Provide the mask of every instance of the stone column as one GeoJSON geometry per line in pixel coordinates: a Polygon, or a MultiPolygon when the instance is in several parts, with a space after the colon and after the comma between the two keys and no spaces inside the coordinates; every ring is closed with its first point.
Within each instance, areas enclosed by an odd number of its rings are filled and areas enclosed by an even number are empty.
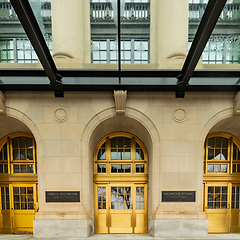
{"type": "Polygon", "coordinates": [[[188,39],[188,0],[160,0],[151,0],[151,17],[150,40],[150,53],[151,57],[150,62],[153,63],[158,63],[162,60],[174,58],[184,57],[187,55],[188,39]]]}
{"type": "Polygon", "coordinates": [[[82,63],[86,63],[90,62],[91,45],[90,36],[90,0],[52,0],[51,6],[52,8],[52,30],[53,52],[53,57],[63,57],[74,58],[78,59],[82,63]]]}

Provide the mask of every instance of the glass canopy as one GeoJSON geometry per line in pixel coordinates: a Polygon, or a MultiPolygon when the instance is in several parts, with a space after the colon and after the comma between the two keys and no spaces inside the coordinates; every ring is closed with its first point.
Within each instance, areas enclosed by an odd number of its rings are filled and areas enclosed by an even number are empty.
{"type": "MultiPolygon", "coordinates": [[[[144,91],[144,86],[152,86],[152,90],[160,90],[161,86],[169,91],[184,91],[191,88],[196,90],[195,86],[239,86],[238,70],[233,71],[227,79],[228,71],[223,74],[219,72],[214,76],[209,71],[193,72],[196,66],[192,67],[192,72],[185,73],[183,69],[171,70],[171,64],[168,70],[159,68],[159,64],[152,61],[152,55],[160,49],[152,47],[153,42],[151,38],[153,34],[152,30],[153,18],[157,0],[89,0],[89,19],[90,38],[86,48],[90,57],[88,61],[83,64],[75,65],[75,75],[69,70],[57,70],[55,63],[57,58],[51,56],[54,52],[52,21],[52,5],[51,0],[0,0],[0,21],[1,25],[0,32],[0,64],[5,64],[0,78],[1,83],[5,88],[14,90],[14,84],[20,84],[28,86],[33,85],[45,86],[41,89],[48,90],[47,83],[51,82],[51,89],[56,91],[71,90],[73,85],[93,86],[100,85],[109,85],[113,89],[133,89],[137,86],[144,91]],[[12,63],[38,63],[40,61],[46,74],[38,70],[33,74],[29,74],[29,64],[25,70],[19,71],[13,77],[7,70],[8,65],[10,69],[12,63]],[[31,6],[24,12],[27,16],[23,17],[23,11],[16,7],[18,2],[31,6]],[[23,28],[28,29],[32,21],[36,21],[36,25],[26,33],[23,28]],[[178,86],[182,84],[182,75],[184,80],[184,88],[178,86]],[[184,79],[185,75],[189,75],[188,80],[184,79]],[[47,50],[43,47],[44,43],[48,48],[47,50]],[[27,17],[28,23],[23,23],[27,17]],[[64,88],[67,84],[70,88],[64,88]],[[34,17],[30,14],[32,10],[34,17]],[[48,57],[47,52],[51,53],[48,57]]],[[[239,64],[240,58],[239,50],[240,0],[228,0],[221,10],[218,21],[206,44],[200,38],[196,39],[204,48],[200,51],[193,45],[194,55],[189,52],[188,57],[196,61],[200,60],[195,53],[200,53],[204,69],[215,69],[214,64],[239,64]]],[[[189,0],[188,13],[188,44],[190,48],[199,28],[203,35],[206,31],[200,29],[200,24],[206,24],[202,19],[210,18],[210,13],[206,11],[207,7],[210,12],[214,10],[207,6],[212,4],[213,0],[189,0]]],[[[165,9],[171,17],[171,9],[165,9]]],[[[183,64],[186,57],[181,56],[183,64]]],[[[211,27],[205,25],[206,29],[211,27]]],[[[187,66],[190,61],[186,61],[187,66]]]]}

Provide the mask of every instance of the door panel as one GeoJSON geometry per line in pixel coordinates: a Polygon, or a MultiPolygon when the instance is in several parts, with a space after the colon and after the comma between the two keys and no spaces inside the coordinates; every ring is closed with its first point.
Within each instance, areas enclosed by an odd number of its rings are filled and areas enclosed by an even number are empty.
{"type": "Polygon", "coordinates": [[[132,191],[133,193],[132,185],[124,186],[126,185],[111,185],[110,183],[111,195],[110,219],[110,233],[131,233],[133,232],[132,225],[133,225],[132,218],[132,191]]]}
{"type": "Polygon", "coordinates": [[[95,187],[95,205],[95,229],[96,233],[146,233],[147,231],[147,184],[139,184],[129,183],[125,184],[121,183],[114,183],[112,184],[96,184],[95,187]]]}
{"type": "Polygon", "coordinates": [[[239,213],[239,197],[240,185],[238,185],[234,184],[233,186],[232,184],[231,201],[231,211],[230,232],[232,233],[236,233],[240,232],[240,228],[239,213]]]}
{"type": "Polygon", "coordinates": [[[229,193],[230,189],[229,184],[219,183],[214,183],[210,184],[206,184],[205,205],[205,209],[209,223],[209,233],[224,233],[229,232],[230,212],[229,208],[230,208],[229,202],[230,196],[229,198],[229,193]]]}

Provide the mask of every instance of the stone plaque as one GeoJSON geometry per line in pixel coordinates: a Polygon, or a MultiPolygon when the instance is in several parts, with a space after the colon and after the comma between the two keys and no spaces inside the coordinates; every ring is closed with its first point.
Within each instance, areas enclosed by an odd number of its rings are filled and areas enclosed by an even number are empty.
{"type": "Polygon", "coordinates": [[[195,202],[195,191],[162,191],[162,202],[195,202]]]}
{"type": "Polygon", "coordinates": [[[80,191],[46,191],[46,202],[80,202],[80,191]]]}

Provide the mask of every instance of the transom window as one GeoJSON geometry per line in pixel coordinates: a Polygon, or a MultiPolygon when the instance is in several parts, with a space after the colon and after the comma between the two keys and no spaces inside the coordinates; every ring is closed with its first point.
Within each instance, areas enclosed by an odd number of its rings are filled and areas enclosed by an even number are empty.
{"type": "Polygon", "coordinates": [[[129,134],[123,133],[118,136],[115,134],[110,135],[100,142],[99,147],[98,145],[97,152],[95,162],[95,173],[100,174],[142,174],[147,173],[147,162],[146,151],[143,144],[135,137],[129,134]]]}
{"type": "Polygon", "coordinates": [[[35,142],[31,134],[27,134],[23,133],[24,134],[12,134],[4,138],[0,143],[0,173],[13,174],[26,174],[24,173],[32,174],[36,174],[37,172],[37,164],[35,150],[36,152],[35,143],[35,142]]]}
{"type": "Polygon", "coordinates": [[[229,134],[224,133],[220,134],[210,134],[207,139],[206,142],[205,155],[204,168],[204,172],[208,174],[233,174],[240,173],[240,162],[239,141],[234,137],[229,134]]]}

